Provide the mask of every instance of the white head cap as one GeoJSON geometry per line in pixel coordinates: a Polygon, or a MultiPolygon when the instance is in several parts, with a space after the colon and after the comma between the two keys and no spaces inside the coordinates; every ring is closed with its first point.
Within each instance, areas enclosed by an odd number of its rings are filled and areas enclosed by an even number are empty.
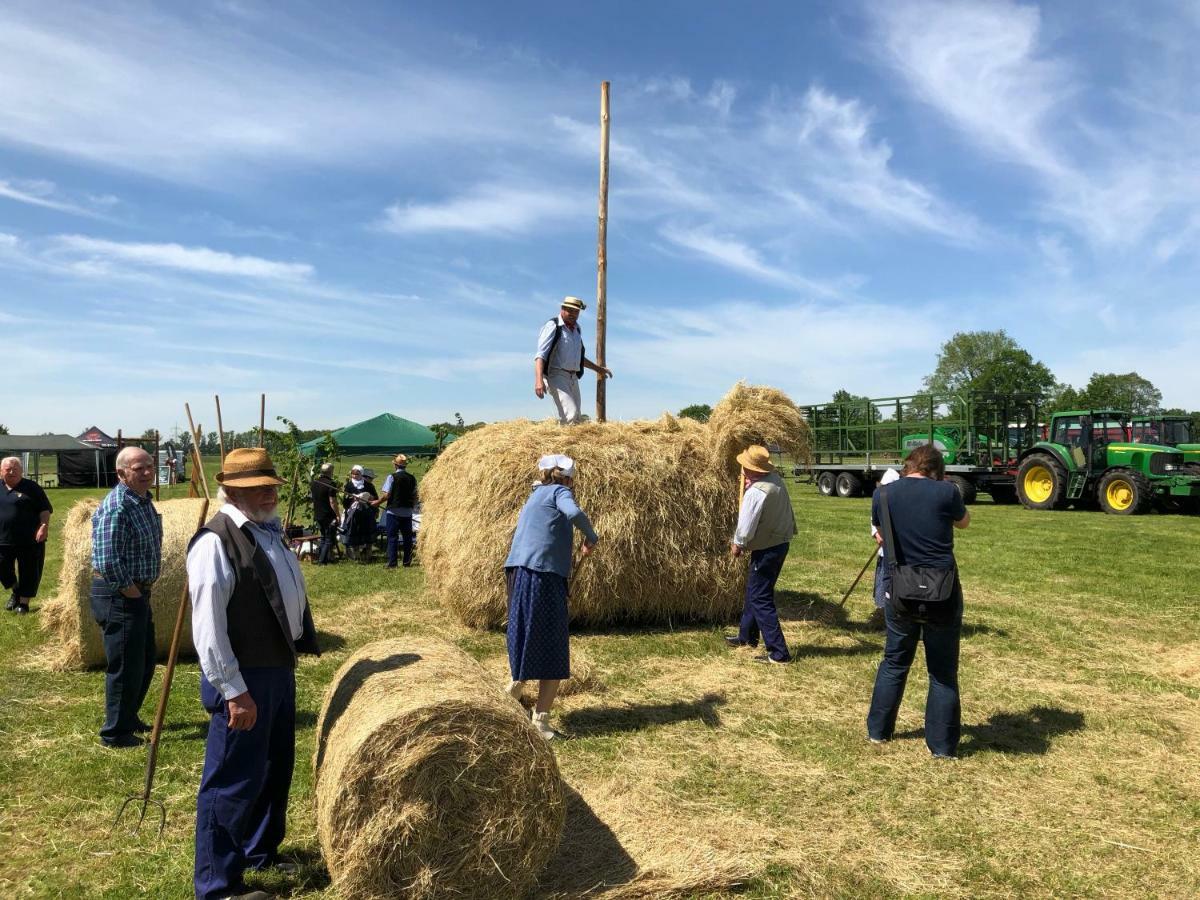
{"type": "Polygon", "coordinates": [[[538,462],[538,467],[540,471],[547,471],[558,467],[566,477],[573,477],[575,473],[575,463],[573,459],[565,455],[559,454],[548,454],[542,456],[538,462]]]}

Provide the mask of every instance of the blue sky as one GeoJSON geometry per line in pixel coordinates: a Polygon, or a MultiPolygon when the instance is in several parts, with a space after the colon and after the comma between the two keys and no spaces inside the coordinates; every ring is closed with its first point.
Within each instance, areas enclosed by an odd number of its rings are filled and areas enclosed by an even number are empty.
{"type": "MultiPolygon", "coordinates": [[[[17,432],[172,428],[189,399],[208,426],[212,393],[220,392],[230,428],[255,424],[260,390],[270,409],[310,427],[338,426],[387,410],[424,422],[550,416],[531,391],[535,332],[567,293],[594,300],[599,81],[613,82],[609,255],[609,417],[638,418],[718,399],[738,378],[779,386],[800,403],[824,400],[838,387],[873,396],[915,391],[954,331],[1004,328],[1063,380],[1081,387],[1093,371],[1138,371],[1159,385],[1167,405],[1200,408],[1198,245],[1200,238],[1200,2],[1136,4],[971,2],[803,3],[341,3],[49,4],[14,2],[0,8],[0,327],[5,333],[2,421],[17,432]]],[[[594,344],[594,306],[584,314],[585,338],[594,344]]]]}

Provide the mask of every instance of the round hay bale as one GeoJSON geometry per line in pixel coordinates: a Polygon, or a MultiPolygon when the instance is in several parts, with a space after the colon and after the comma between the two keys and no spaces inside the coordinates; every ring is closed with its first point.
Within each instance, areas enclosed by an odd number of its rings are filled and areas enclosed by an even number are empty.
{"type": "Polygon", "coordinates": [[[318,834],[330,874],[341,895],[358,900],[378,898],[523,898],[558,845],[565,817],[564,790],[553,753],[517,703],[502,695],[495,680],[462,651],[438,639],[404,638],[373,643],[354,653],[338,671],[326,695],[317,726],[317,747],[314,760],[318,834]]]}
{"type": "MultiPolygon", "coordinates": [[[[92,615],[90,600],[92,576],[92,515],[101,502],[93,497],[78,502],[68,511],[62,530],[64,550],[56,596],[46,602],[41,619],[42,627],[51,633],[57,652],[51,663],[57,669],[80,669],[104,666],[106,662],[100,629],[92,615]]],[[[169,652],[172,633],[186,575],[186,552],[188,543],[196,531],[203,502],[199,499],[165,500],[155,504],[162,517],[163,541],[160,576],[150,595],[158,657],[164,660],[169,652]]],[[[195,656],[188,609],[180,645],[180,656],[195,656]]],[[[220,505],[214,500],[210,505],[210,512],[215,513],[220,505]]]]}
{"type": "Polygon", "coordinates": [[[565,453],[576,459],[580,471],[574,493],[603,540],[597,551],[577,568],[570,601],[571,621],[580,624],[727,620],[741,608],[746,564],[729,558],[728,549],[738,510],[739,481],[733,457],[749,443],[772,443],[801,456],[808,451],[808,429],[797,408],[778,390],[738,384],[719,405],[708,425],[666,415],[656,421],[589,423],[565,428],[552,421],[534,423],[524,420],[498,423],[464,434],[441,454],[421,483],[423,514],[420,553],[428,585],[435,597],[463,623],[475,627],[497,627],[507,619],[507,604],[502,569],[521,508],[536,474],[535,461],[542,453],[565,453]]]}

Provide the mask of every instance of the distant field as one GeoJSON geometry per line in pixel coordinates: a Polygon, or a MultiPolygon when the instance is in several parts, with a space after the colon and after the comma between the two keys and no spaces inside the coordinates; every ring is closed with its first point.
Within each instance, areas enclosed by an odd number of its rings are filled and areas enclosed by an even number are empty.
{"type": "MultiPolygon", "coordinates": [[[[768,667],[726,649],[714,624],[577,633],[572,650],[593,666],[594,689],[565,698],[556,718],[575,738],[556,747],[563,774],[580,794],[621,817],[618,836],[639,859],[657,859],[669,876],[673,866],[743,872],[743,897],[1193,897],[1200,894],[1200,604],[1200,517],[1156,515],[1128,519],[1089,512],[1040,513],[980,500],[958,546],[967,602],[962,671],[965,733],[961,761],[932,762],[920,737],[926,679],[918,660],[893,744],[872,747],[865,739],[864,717],[883,638],[864,625],[872,604],[862,587],[841,611],[836,602],[869,553],[868,501],[822,498],[811,485],[789,483],[800,526],[780,582],[784,629],[798,660],[789,667],[768,667]]],[[[170,704],[156,788],[170,813],[165,837],[108,835],[120,799],[141,787],[144,753],[114,754],[96,744],[103,695],[103,675],[50,673],[40,669],[38,616],[5,616],[0,632],[0,893],[17,897],[189,898],[194,807],[206,720],[197,700],[198,667],[181,665],[170,704]]],[[[342,564],[328,569],[305,568],[327,653],[299,669],[300,742],[287,848],[307,861],[297,881],[274,875],[255,884],[299,898],[332,898],[315,837],[311,769],[314,719],[331,674],[353,649],[370,640],[413,633],[443,634],[503,676],[504,635],[460,629],[424,596],[422,571],[342,564]]],[[[61,549],[52,542],[45,594],[52,593],[61,549]]],[[[85,492],[53,492],[60,513],[85,492]]],[[[386,475],[387,459],[360,460],[386,475]]]]}

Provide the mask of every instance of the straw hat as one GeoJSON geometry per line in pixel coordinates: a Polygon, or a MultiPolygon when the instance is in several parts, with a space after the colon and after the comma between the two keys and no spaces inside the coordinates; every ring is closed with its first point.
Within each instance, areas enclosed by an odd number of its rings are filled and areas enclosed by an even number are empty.
{"type": "Polygon", "coordinates": [[[278,477],[272,461],[267,451],[262,448],[238,448],[232,450],[226,455],[222,469],[216,476],[217,481],[224,486],[239,488],[282,485],[284,481],[278,477]]]}
{"type": "Polygon", "coordinates": [[[408,459],[406,455],[402,454],[397,454],[394,458],[393,462],[396,467],[404,467],[407,465],[408,459]]]}
{"type": "Polygon", "coordinates": [[[586,310],[586,305],[580,298],[572,296],[566,296],[561,304],[562,308],[574,309],[580,311],[586,310]]]}
{"type": "Polygon", "coordinates": [[[752,445],[736,457],[737,462],[746,470],[765,474],[774,471],[775,467],[770,460],[770,453],[765,447],[758,445],[752,445]]]}

